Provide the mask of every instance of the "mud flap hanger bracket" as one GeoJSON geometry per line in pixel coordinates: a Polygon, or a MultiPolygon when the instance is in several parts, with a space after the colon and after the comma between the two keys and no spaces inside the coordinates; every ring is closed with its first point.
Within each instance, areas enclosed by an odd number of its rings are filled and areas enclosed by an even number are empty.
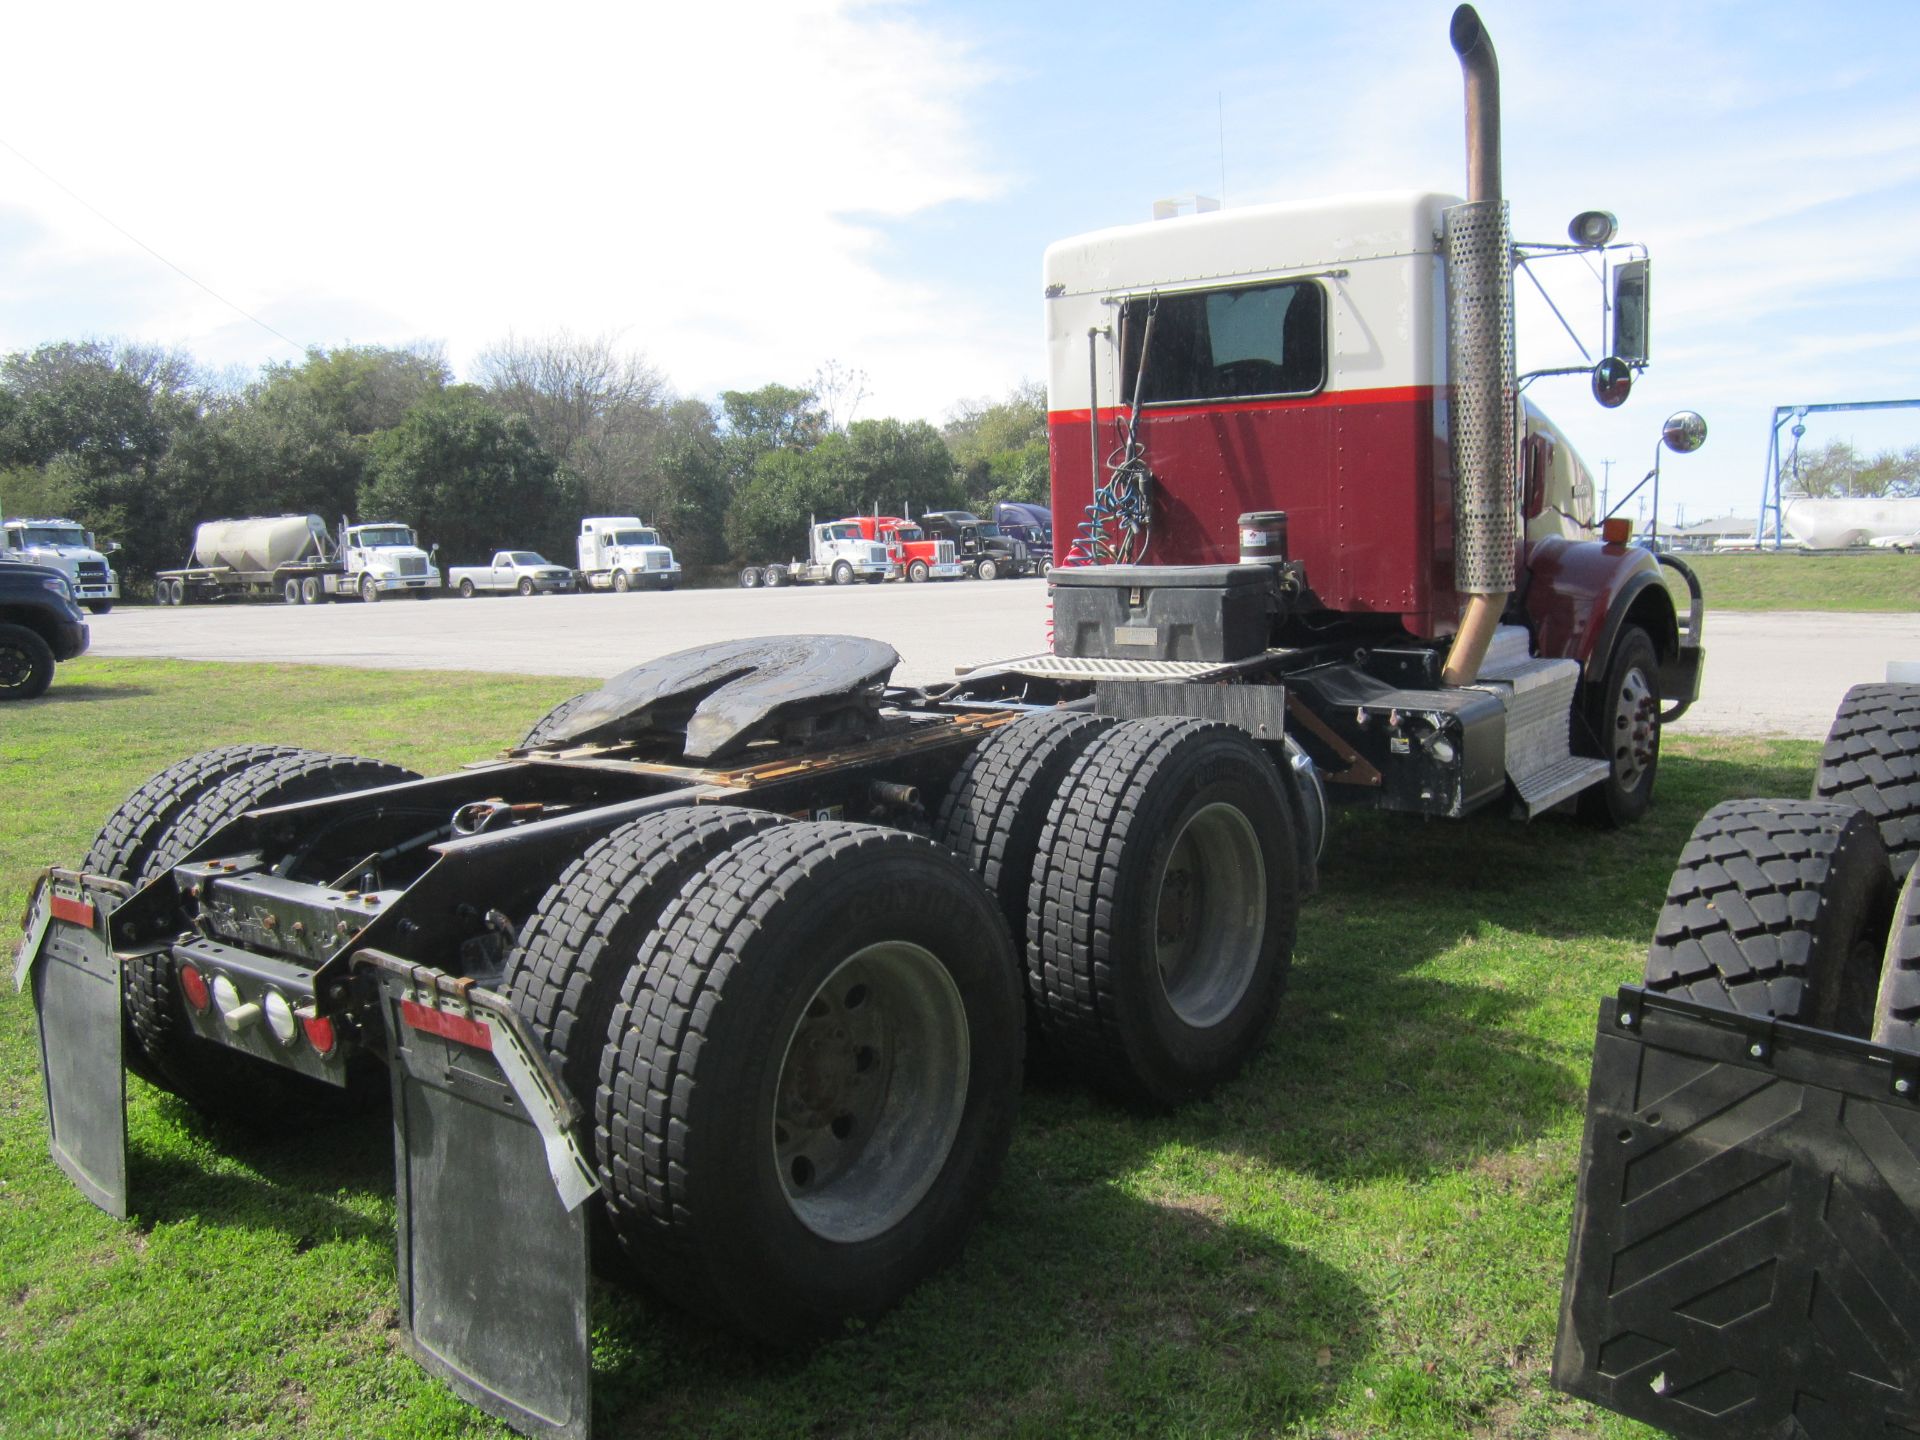
{"type": "Polygon", "coordinates": [[[1898,1099],[1920,1105],[1920,1053],[1891,1049],[1863,1039],[1810,1028],[1768,1016],[1749,1015],[1653,992],[1631,983],[1618,988],[1613,1023],[1621,1030],[1645,1032],[1649,1013],[1671,1012],[1739,1034],[1746,1059],[1771,1067],[1782,1042],[1790,1046],[1806,1038],[1824,1049],[1848,1049],[1887,1067],[1887,1093],[1898,1099]]]}

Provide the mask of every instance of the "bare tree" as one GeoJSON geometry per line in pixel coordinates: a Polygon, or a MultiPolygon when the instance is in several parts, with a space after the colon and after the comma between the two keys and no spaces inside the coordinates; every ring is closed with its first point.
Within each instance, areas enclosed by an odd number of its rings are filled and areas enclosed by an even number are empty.
{"type": "Polygon", "coordinates": [[[852,424],[860,403],[871,394],[866,385],[869,378],[864,370],[847,366],[837,360],[829,359],[818,367],[808,386],[826,417],[829,430],[843,432],[852,424]]]}
{"type": "Polygon", "coordinates": [[[584,479],[589,505],[613,511],[638,509],[657,468],[666,412],[673,399],[663,377],[637,354],[618,349],[614,335],[579,337],[563,329],[539,340],[510,335],[480,354],[475,365],[480,380],[499,409],[525,416],[546,449],[584,479]]]}

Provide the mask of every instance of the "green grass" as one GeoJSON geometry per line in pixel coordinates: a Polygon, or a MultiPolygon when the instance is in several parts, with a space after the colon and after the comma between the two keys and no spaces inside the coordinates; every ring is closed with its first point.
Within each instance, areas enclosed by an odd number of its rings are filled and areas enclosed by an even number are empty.
{"type": "MultiPolygon", "coordinates": [[[[1825,554],[1784,551],[1776,553],[1684,555],[1680,557],[1699,577],[1709,614],[1715,610],[1771,611],[1786,610],[1849,612],[1910,612],[1920,608],[1920,556],[1885,553],[1857,554],[1825,554]]],[[[1675,589],[1684,604],[1684,584],[1675,589]]]]}
{"type": "MultiPolygon", "coordinates": [[[[1815,746],[1673,739],[1653,816],[1632,831],[1604,835],[1565,821],[1429,823],[1375,815],[1343,816],[1334,833],[1322,892],[1305,907],[1291,989],[1273,1038],[1249,1072],[1208,1101],[1167,1116],[1134,1115],[1053,1076],[1030,1085],[1007,1171],[961,1261],[880,1322],[802,1354],[767,1354],[631,1294],[599,1289],[593,1306],[599,1436],[926,1435],[930,1436],[1643,1437],[1652,1432],[1552,1394],[1547,1383],[1597,999],[1636,976],[1668,872],[1696,816],[1724,796],[1805,793],[1815,746]]],[[[424,1376],[399,1348],[393,1275],[391,1141],[378,1123],[259,1138],[219,1130],[139,1081],[129,1081],[133,1221],[116,1223],[86,1203],[48,1160],[30,1003],[8,991],[0,1001],[0,1435],[13,1436],[494,1436],[506,1433],[424,1376]]],[[[564,680],[85,659],[64,669],[49,698],[0,713],[0,948],[9,946],[35,869],[79,858],[106,812],[150,773],[190,751],[238,739],[283,739],[439,769],[492,752],[572,687],[564,680]]]]}

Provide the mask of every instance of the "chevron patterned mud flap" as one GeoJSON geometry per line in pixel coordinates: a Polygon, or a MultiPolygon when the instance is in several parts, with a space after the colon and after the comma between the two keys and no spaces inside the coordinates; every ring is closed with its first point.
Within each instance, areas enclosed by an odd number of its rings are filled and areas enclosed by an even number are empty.
{"type": "Polygon", "coordinates": [[[1555,1386],[1689,1440],[1851,1440],[1920,1436],[1920,1057],[1825,1033],[1702,1007],[1628,988],[1602,1006],[1553,1377],[1555,1386]]]}

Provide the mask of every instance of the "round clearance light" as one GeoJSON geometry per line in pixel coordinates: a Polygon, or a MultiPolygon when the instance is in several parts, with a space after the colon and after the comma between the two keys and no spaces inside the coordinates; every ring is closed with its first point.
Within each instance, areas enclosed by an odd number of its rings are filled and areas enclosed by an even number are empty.
{"type": "Polygon", "coordinates": [[[212,1001],[207,981],[198,968],[191,964],[182,964],[177,972],[181,992],[191,1007],[198,1013],[205,1014],[210,1008],[212,1001]]]}
{"type": "Polygon", "coordinates": [[[336,1050],[338,1041],[334,1025],[330,1019],[309,1013],[303,1013],[298,1017],[308,1041],[322,1058],[329,1056],[336,1050]]]}
{"type": "Polygon", "coordinates": [[[264,996],[262,1004],[268,1030],[273,1039],[283,1046],[292,1044],[299,1037],[300,1029],[291,1004],[284,994],[270,989],[264,996]]]}
{"type": "Polygon", "coordinates": [[[223,975],[216,977],[212,983],[211,995],[212,1003],[225,1016],[239,1009],[242,1003],[238,990],[230,978],[223,975]]]}

